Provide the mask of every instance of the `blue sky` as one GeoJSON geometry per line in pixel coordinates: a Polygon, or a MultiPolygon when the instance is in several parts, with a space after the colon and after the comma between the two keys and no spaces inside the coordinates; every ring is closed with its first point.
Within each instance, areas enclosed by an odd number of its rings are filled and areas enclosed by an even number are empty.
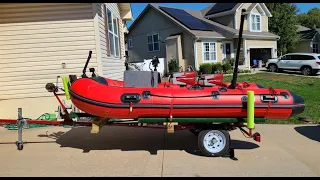
{"type": "MultiPolygon", "coordinates": [[[[190,9],[195,10],[200,10],[210,5],[212,3],[155,3],[158,4],[160,6],[166,6],[173,7],[190,9]]],[[[307,12],[314,7],[320,8],[320,3],[295,3],[299,9],[301,11],[298,13],[303,13],[307,12]]],[[[134,19],[136,19],[143,10],[147,5],[147,3],[131,3],[131,6],[134,19]]],[[[129,28],[133,21],[129,21],[128,23],[127,21],[127,25],[129,28]]]]}

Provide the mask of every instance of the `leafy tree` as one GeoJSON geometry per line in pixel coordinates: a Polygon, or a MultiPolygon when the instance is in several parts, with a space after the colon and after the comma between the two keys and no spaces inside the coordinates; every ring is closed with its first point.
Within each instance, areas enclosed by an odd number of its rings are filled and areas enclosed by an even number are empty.
{"type": "Polygon", "coordinates": [[[273,17],[269,18],[269,31],[281,37],[279,39],[277,44],[278,54],[282,55],[283,54],[289,53],[293,51],[298,41],[297,26],[296,14],[298,11],[297,7],[294,4],[290,3],[265,3],[265,4],[271,13],[273,17]]]}
{"type": "Polygon", "coordinates": [[[306,13],[299,14],[297,17],[297,19],[300,25],[313,29],[318,28],[320,28],[320,9],[318,8],[312,8],[306,13]]]}

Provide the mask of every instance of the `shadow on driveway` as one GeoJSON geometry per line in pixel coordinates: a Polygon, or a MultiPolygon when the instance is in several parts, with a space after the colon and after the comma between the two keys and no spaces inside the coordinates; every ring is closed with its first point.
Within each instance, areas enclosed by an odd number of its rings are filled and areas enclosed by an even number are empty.
{"type": "MultiPolygon", "coordinates": [[[[67,133],[60,132],[49,134],[40,134],[39,137],[46,137],[56,139],[56,143],[60,144],[63,147],[69,147],[78,149],[82,149],[84,153],[88,152],[91,150],[112,150],[133,151],[140,151],[142,150],[149,151],[151,155],[156,155],[158,150],[182,150],[194,155],[200,156],[197,143],[197,137],[187,130],[177,131],[173,134],[167,134],[166,130],[125,127],[110,127],[104,126],[98,134],[90,134],[90,127],[83,127],[73,128],[66,132],[67,133]]],[[[234,149],[254,149],[259,147],[257,144],[239,140],[232,140],[231,145],[234,149]]]]}
{"type": "Polygon", "coordinates": [[[293,128],[297,131],[297,132],[306,137],[312,140],[320,142],[320,125],[316,126],[301,126],[293,128]]]}

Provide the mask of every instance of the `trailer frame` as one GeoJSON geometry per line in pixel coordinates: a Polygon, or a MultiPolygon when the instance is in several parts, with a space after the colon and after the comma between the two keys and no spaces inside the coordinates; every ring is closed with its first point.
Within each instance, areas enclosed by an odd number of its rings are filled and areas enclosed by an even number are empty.
{"type": "MultiPolygon", "coordinates": [[[[85,113],[77,113],[78,116],[83,117],[89,117],[94,119],[90,122],[77,122],[72,120],[68,117],[65,116],[70,114],[63,105],[58,96],[55,96],[59,99],[58,101],[66,113],[62,121],[54,120],[31,120],[23,118],[22,113],[22,108],[18,108],[18,119],[0,119],[0,124],[17,124],[18,128],[18,138],[15,143],[18,150],[23,150],[24,146],[24,143],[29,143],[23,141],[23,129],[29,124],[40,124],[58,126],[68,125],[73,127],[76,126],[92,126],[91,133],[94,134],[99,133],[99,130],[104,126],[120,126],[140,128],[163,129],[167,129],[167,133],[173,133],[180,130],[190,130],[194,135],[198,136],[200,132],[206,130],[225,131],[229,132],[238,128],[241,131],[249,137],[246,138],[251,138],[258,142],[262,141],[261,140],[261,135],[257,132],[253,134],[250,128],[248,132],[243,128],[246,127],[246,123],[220,123],[216,124],[196,123],[186,123],[178,124],[178,122],[154,123],[140,123],[136,120],[122,120],[113,122],[109,119],[97,117],[92,116],[85,113]]],[[[228,157],[232,159],[236,159],[235,157],[234,148],[230,145],[227,150],[222,154],[217,156],[224,157],[228,157]]]]}

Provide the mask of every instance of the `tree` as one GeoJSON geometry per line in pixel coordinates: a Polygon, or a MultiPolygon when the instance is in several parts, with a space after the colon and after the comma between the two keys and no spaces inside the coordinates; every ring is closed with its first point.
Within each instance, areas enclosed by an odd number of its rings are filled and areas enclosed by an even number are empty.
{"type": "Polygon", "coordinates": [[[277,48],[280,55],[292,52],[295,48],[296,45],[298,41],[297,26],[296,14],[298,10],[296,6],[294,4],[288,3],[265,3],[265,4],[269,10],[271,12],[272,16],[269,20],[269,31],[279,36],[280,36],[280,38],[277,43],[278,47],[277,48]]]}
{"type": "Polygon", "coordinates": [[[297,17],[297,19],[300,25],[313,29],[318,28],[320,28],[320,9],[318,8],[312,8],[306,13],[299,14],[297,17]]]}

